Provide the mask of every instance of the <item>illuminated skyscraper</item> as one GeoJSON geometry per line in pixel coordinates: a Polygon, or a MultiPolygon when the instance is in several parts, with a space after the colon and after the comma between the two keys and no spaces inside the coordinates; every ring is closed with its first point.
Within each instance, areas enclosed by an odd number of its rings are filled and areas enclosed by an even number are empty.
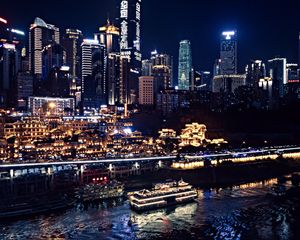
{"type": "Polygon", "coordinates": [[[42,52],[42,77],[44,80],[47,79],[52,68],[58,67],[59,68],[65,65],[66,63],[65,59],[66,53],[64,49],[61,45],[54,43],[55,44],[50,44],[45,47],[44,48],[42,52]]]}
{"type": "Polygon", "coordinates": [[[0,105],[5,106],[3,107],[12,106],[16,103],[15,102],[14,95],[16,95],[17,88],[16,79],[17,74],[20,68],[20,55],[19,55],[17,50],[16,49],[16,45],[12,43],[0,43],[0,105]]]}
{"type": "Polygon", "coordinates": [[[278,98],[282,98],[284,95],[284,87],[287,82],[288,78],[287,77],[287,60],[284,58],[276,58],[268,61],[269,65],[269,76],[271,77],[272,81],[272,92],[273,100],[277,100],[278,98]]]}
{"type": "Polygon", "coordinates": [[[163,90],[170,89],[173,85],[173,57],[167,54],[158,54],[157,52],[153,52],[151,57],[152,65],[151,75],[154,77],[154,81],[156,86],[156,90],[161,91],[159,90],[163,90]]]}
{"type": "Polygon", "coordinates": [[[82,98],[84,107],[89,108],[94,108],[99,109],[102,104],[107,104],[107,93],[106,70],[106,63],[107,59],[106,50],[105,46],[100,44],[97,40],[93,40],[85,39],[82,44],[81,49],[82,47],[82,98]]]}
{"type": "Polygon", "coordinates": [[[184,40],[180,42],[179,55],[178,77],[178,86],[179,90],[188,90],[190,89],[191,81],[192,61],[192,57],[191,44],[189,40],[184,40]]]}
{"type": "Polygon", "coordinates": [[[50,44],[55,42],[55,43],[59,44],[60,42],[59,29],[53,25],[48,24],[43,21],[42,19],[38,18],[36,18],[33,24],[32,23],[30,27],[29,38],[29,59],[30,69],[33,74],[36,74],[41,75],[42,73],[42,52],[43,48],[50,44]]]}
{"type": "Polygon", "coordinates": [[[251,61],[251,63],[247,65],[245,70],[246,72],[246,81],[247,85],[252,86],[256,88],[258,88],[259,83],[260,79],[264,79],[266,76],[266,71],[265,64],[260,60],[254,60],[256,61],[251,61]]]}
{"type": "Polygon", "coordinates": [[[83,40],[83,36],[81,31],[76,29],[66,29],[66,31],[65,35],[63,39],[63,43],[62,44],[65,49],[66,53],[66,65],[70,67],[70,72],[72,76],[73,79],[75,80],[81,77],[80,74],[81,70],[80,67],[81,63],[80,58],[80,47],[83,40]]]}
{"type": "Polygon", "coordinates": [[[222,33],[221,38],[220,51],[220,55],[221,63],[220,61],[221,69],[221,75],[226,75],[237,74],[237,35],[236,31],[227,31],[222,33]]]}
{"type": "Polygon", "coordinates": [[[120,51],[120,47],[119,43],[120,33],[119,28],[118,28],[109,22],[111,21],[108,20],[106,25],[104,26],[99,28],[99,33],[95,33],[95,40],[96,38],[99,42],[101,44],[106,46],[107,52],[108,54],[113,52],[115,53],[120,51]]]}
{"type": "Polygon", "coordinates": [[[128,86],[127,91],[127,100],[129,100],[128,104],[131,104],[137,102],[138,90],[138,78],[141,73],[142,62],[141,49],[141,8],[142,0],[118,0],[118,8],[119,16],[117,19],[118,25],[120,29],[120,48],[121,56],[125,57],[129,57],[129,62],[130,74],[128,86]]]}

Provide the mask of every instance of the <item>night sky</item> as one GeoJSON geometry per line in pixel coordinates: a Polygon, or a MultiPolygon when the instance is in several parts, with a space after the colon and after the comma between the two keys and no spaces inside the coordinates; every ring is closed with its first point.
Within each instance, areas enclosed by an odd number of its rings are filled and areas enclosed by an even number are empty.
{"type": "MultiPolygon", "coordinates": [[[[298,33],[300,29],[300,1],[292,0],[278,1],[274,0],[148,0],[143,0],[142,31],[142,40],[143,58],[147,58],[150,51],[156,49],[160,52],[166,52],[172,54],[177,62],[179,40],[188,39],[192,42],[193,64],[197,70],[212,70],[214,60],[218,58],[220,33],[224,30],[236,29],[238,33],[238,47],[239,69],[243,71],[245,64],[251,59],[261,59],[266,60],[276,56],[287,57],[289,62],[296,62],[298,49],[298,33]]],[[[16,28],[26,31],[37,15],[48,23],[53,24],[61,28],[77,28],[82,30],[86,37],[92,37],[98,27],[105,24],[108,13],[113,17],[115,13],[115,0],[90,0],[86,1],[70,0],[54,0],[50,1],[34,0],[19,1],[1,1],[0,16],[5,18],[16,28]]]]}

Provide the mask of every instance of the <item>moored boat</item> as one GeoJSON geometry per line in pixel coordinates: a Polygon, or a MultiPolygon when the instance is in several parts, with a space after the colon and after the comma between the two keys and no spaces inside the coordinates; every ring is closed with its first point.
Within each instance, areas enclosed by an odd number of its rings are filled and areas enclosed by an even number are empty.
{"type": "Polygon", "coordinates": [[[94,183],[86,185],[82,187],[78,190],[76,195],[77,199],[83,202],[95,201],[99,200],[103,200],[122,197],[124,196],[124,184],[121,183],[116,181],[109,181],[111,182],[99,183],[94,183]]]}
{"type": "Polygon", "coordinates": [[[156,184],[152,190],[143,190],[135,192],[129,196],[129,200],[131,208],[137,211],[145,211],[175,205],[187,203],[193,201],[197,198],[197,191],[190,185],[182,180],[178,181],[179,182],[173,181],[169,181],[162,183],[156,184]]]}

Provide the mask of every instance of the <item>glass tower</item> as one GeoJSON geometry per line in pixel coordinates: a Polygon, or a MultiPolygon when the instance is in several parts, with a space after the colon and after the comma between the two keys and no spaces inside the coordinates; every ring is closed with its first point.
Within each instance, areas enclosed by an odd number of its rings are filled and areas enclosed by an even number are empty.
{"type": "Polygon", "coordinates": [[[189,40],[184,40],[180,42],[179,54],[178,79],[178,86],[179,90],[189,90],[189,89],[191,82],[192,59],[192,57],[191,44],[189,40]]]}
{"type": "Polygon", "coordinates": [[[228,75],[237,74],[237,35],[236,31],[226,31],[222,33],[221,38],[221,49],[220,53],[221,63],[221,74],[224,75],[228,75]]]}

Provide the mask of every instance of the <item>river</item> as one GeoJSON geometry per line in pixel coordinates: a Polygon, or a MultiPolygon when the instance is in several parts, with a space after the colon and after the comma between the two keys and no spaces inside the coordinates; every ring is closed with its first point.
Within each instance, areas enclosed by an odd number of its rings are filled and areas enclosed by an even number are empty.
{"type": "Polygon", "coordinates": [[[117,239],[127,240],[136,239],[223,239],[300,239],[300,222],[299,199],[288,199],[278,200],[267,195],[271,186],[276,183],[278,179],[272,179],[262,182],[256,182],[224,189],[198,190],[199,196],[196,202],[181,206],[138,214],[130,210],[128,201],[120,199],[91,205],[77,205],[73,208],[53,214],[43,215],[11,222],[0,223],[0,239],[117,239]]]}

